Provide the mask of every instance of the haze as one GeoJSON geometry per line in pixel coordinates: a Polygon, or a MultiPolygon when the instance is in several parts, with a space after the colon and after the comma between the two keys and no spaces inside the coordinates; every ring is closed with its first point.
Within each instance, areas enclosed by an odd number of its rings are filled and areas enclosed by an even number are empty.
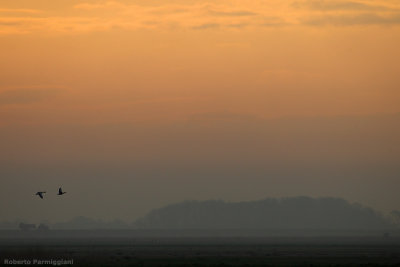
{"type": "Polygon", "coordinates": [[[83,215],[94,218],[134,220],[154,208],[188,199],[240,201],[300,195],[342,197],[352,202],[359,202],[384,212],[399,209],[400,141],[400,51],[400,4],[394,0],[376,1],[261,0],[213,1],[179,0],[153,1],[0,0],[0,220],[27,219],[57,221],[83,215]],[[42,190],[49,192],[43,201],[33,194],[42,190]],[[56,196],[59,185],[68,193],[61,198],[56,196]]]}

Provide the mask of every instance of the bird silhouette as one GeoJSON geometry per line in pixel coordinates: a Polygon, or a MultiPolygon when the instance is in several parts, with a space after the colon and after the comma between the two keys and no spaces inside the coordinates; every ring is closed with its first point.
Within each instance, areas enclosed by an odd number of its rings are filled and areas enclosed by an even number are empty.
{"type": "Polygon", "coordinates": [[[61,187],[60,186],[58,193],[58,195],[62,195],[66,193],[67,192],[63,192],[61,187]]]}
{"type": "Polygon", "coordinates": [[[42,200],[43,198],[43,194],[47,192],[37,192],[36,195],[38,195],[42,200]]]}

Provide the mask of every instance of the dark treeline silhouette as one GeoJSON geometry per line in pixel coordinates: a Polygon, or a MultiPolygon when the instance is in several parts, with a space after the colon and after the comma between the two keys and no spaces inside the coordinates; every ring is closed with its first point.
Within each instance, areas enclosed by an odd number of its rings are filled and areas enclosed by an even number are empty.
{"type": "Polygon", "coordinates": [[[52,229],[124,229],[132,227],[128,224],[124,222],[119,220],[114,220],[109,222],[101,221],[103,220],[94,219],[82,216],[78,216],[69,221],[56,223],[52,225],[52,229]]]}
{"type": "MultiPolygon", "coordinates": [[[[151,211],[145,216],[132,223],[128,223],[120,220],[106,221],[80,216],[64,222],[48,223],[50,222],[41,223],[47,227],[40,230],[74,230],[107,229],[164,229],[169,230],[192,229],[253,229],[302,230],[306,229],[313,230],[367,230],[400,229],[400,211],[393,211],[385,217],[371,208],[356,204],[352,204],[340,198],[327,198],[293,197],[278,199],[270,198],[258,201],[240,202],[225,202],[221,200],[197,201],[188,201],[170,205],[151,211]]],[[[26,225],[31,225],[25,220],[20,220],[0,222],[0,229],[24,230],[26,225]]]]}
{"type": "Polygon", "coordinates": [[[391,217],[390,217],[393,223],[400,226],[400,211],[398,210],[393,210],[390,214],[391,217]]]}
{"type": "Polygon", "coordinates": [[[0,222],[0,229],[6,230],[30,230],[35,229],[43,231],[54,230],[78,230],[101,229],[127,229],[132,228],[132,224],[124,222],[120,220],[106,221],[95,219],[90,218],[82,216],[79,216],[64,222],[49,223],[51,222],[41,222],[36,228],[36,224],[26,223],[26,220],[16,220],[11,222],[9,221],[0,222]],[[25,226],[31,227],[29,229],[25,226]]]}
{"type": "Polygon", "coordinates": [[[391,223],[380,214],[370,208],[362,206],[358,204],[351,204],[343,199],[335,198],[326,198],[292,197],[294,198],[273,199],[271,198],[259,201],[230,203],[222,201],[189,201],[171,205],[151,211],[149,214],[135,222],[134,226],[138,228],[151,229],[308,229],[357,230],[380,229],[394,227],[391,223]]]}
{"type": "Polygon", "coordinates": [[[29,231],[34,230],[36,229],[36,225],[35,224],[31,224],[21,223],[19,225],[20,230],[25,231],[29,231]]]}

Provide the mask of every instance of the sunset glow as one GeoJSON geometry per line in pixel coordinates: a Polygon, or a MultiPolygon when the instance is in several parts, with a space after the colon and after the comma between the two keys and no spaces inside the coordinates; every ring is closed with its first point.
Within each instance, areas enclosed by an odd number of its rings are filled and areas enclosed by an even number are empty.
{"type": "MultiPolygon", "coordinates": [[[[325,0],[166,0],[78,0],[0,0],[0,163],[3,168],[3,177],[24,177],[30,172],[39,182],[45,171],[48,178],[71,172],[64,176],[89,177],[97,177],[90,171],[108,167],[120,170],[120,181],[130,178],[132,187],[147,188],[153,183],[160,183],[162,187],[170,183],[182,184],[188,179],[184,193],[165,193],[145,207],[132,208],[132,215],[120,215],[112,204],[107,208],[116,211],[110,215],[132,218],[159,204],[187,198],[224,198],[236,200],[258,197],[306,194],[311,195],[338,195],[384,209],[392,208],[399,199],[391,184],[398,173],[400,127],[390,119],[382,120],[380,116],[391,116],[400,112],[400,3],[395,0],[363,1],[325,0]],[[349,191],[339,191],[340,185],[333,186],[338,176],[351,180],[349,191]],[[368,168],[389,170],[382,187],[376,186],[380,177],[368,168]],[[199,177],[214,175],[216,185],[211,187],[199,177]],[[364,174],[369,174],[364,191],[357,186],[364,174]],[[372,117],[374,122],[353,123],[353,118],[372,117]],[[233,191],[224,191],[222,184],[229,180],[233,191]],[[294,174],[298,175],[292,187],[285,186],[294,174]],[[272,191],[261,192],[261,184],[272,191]],[[382,121],[389,121],[391,126],[381,126],[382,121]],[[346,118],[346,123],[336,122],[338,118],[346,118]],[[232,172],[235,176],[231,181],[227,178],[232,172]],[[250,179],[253,185],[242,186],[250,179]],[[382,198],[386,189],[393,190],[382,198]]],[[[2,190],[9,190],[15,178],[7,178],[2,190]]],[[[135,201],[146,199],[145,193],[136,193],[135,201]]],[[[17,216],[17,212],[3,215],[9,217],[17,216]]]]}

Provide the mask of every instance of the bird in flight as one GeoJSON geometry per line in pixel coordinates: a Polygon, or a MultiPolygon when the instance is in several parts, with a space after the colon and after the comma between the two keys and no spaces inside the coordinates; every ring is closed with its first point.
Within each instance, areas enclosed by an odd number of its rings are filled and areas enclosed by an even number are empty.
{"type": "Polygon", "coordinates": [[[60,186],[58,193],[58,195],[62,195],[66,193],[67,192],[63,192],[61,187],[60,186]]]}
{"type": "Polygon", "coordinates": [[[42,200],[43,198],[43,194],[47,192],[37,192],[36,195],[38,195],[42,200]]]}

